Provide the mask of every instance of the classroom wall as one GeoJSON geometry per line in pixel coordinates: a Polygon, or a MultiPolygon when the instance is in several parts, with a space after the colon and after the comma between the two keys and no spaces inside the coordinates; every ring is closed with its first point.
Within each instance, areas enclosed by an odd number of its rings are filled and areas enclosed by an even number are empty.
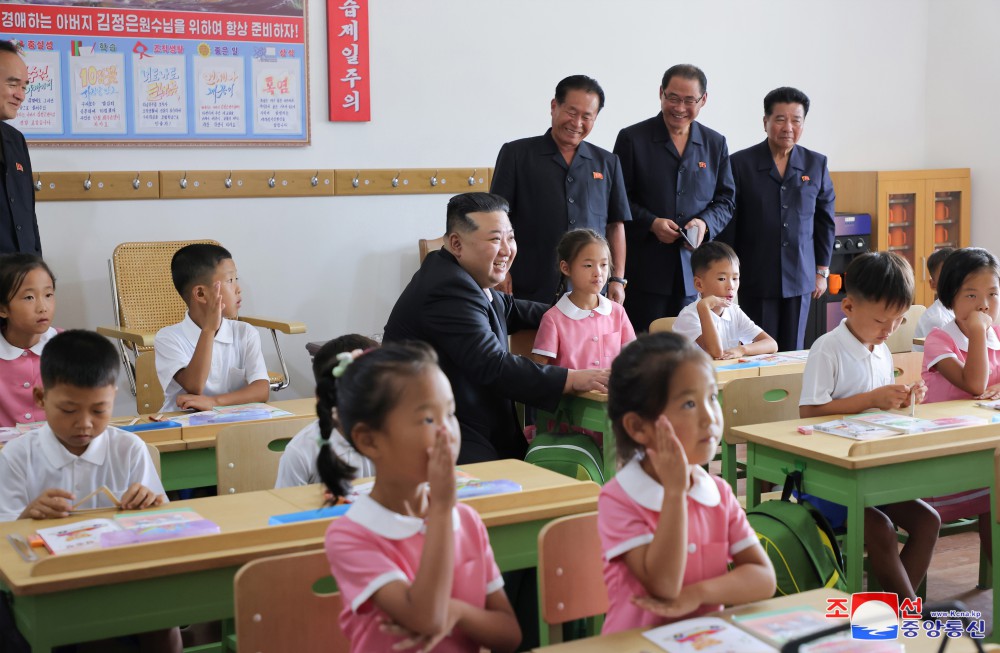
{"type": "MultiPolygon", "coordinates": [[[[699,3],[653,0],[548,2],[467,0],[377,0],[371,6],[372,120],[369,124],[333,124],[326,122],[325,3],[309,1],[312,146],[297,148],[32,148],[35,170],[112,170],[491,166],[503,141],[542,133],[549,124],[549,103],[557,80],[580,71],[598,78],[609,98],[589,140],[610,149],[620,128],[658,113],[657,86],[666,66],[691,61],[707,70],[710,94],[700,120],[727,135],[732,151],[763,140],[761,99],[775,85],[796,85],[814,100],[802,145],[827,153],[834,169],[916,168],[931,165],[976,165],[963,153],[944,161],[935,140],[924,137],[931,120],[922,99],[943,91],[927,88],[929,20],[953,23],[956,41],[962,24],[977,24],[977,17],[945,19],[947,12],[929,0],[849,0],[819,4],[785,0],[730,0],[699,3]],[[890,98],[914,98],[890,106],[890,98]]],[[[274,200],[209,200],[40,204],[38,211],[44,251],[59,276],[58,325],[92,327],[112,320],[106,261],[114,246],[122,241],[212,237],[224,242],[235,254],[243,286],[243,312],[305,320],[310,333],[282,339],[295,378],[292,387],[276,398],[302,396],[313,391],[304,343],[348,332],[379,333],[398,293],[417,267],[417,238],[441,235],[446,195],[274,200]]],[[[992,11],[989,0],[982,0],[972,11],[992,11]]],[[[131,397],[120,398],[118,412],[129,410],[131,397]]],[[[964,89],[952,86],[945,95],[961,94],[964,89]]],[[[986,39],[967,47],[987,49],[986,39]]]]}
{"type": "Polygon", "coordinates": [[[995,183],[1000,176],[1000,132],[998,128],[996,108],[1000,105],[1000,88],[997,83],[1000,66],[1000,53],[995,45],[995,26],[1000,23],[1000,4],[992,0],[963,0],[957,3],[936,1],[930,3],[929,24],[934,26],[928,40],[928,60],[925,86],[927,151],[928,159],[941,167],[970,167],[972,171],[972,244],[1000,254],[1000,231],[996,227],[1000,200],[1000,187],[995,183]]]}

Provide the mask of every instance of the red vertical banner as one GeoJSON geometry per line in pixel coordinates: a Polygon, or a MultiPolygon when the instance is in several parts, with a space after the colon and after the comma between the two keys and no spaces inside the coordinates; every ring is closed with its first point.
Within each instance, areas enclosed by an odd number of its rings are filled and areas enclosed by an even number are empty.
{"type": "Polygon", "coordinates": [[[371,120],[369,70],[369,35],[368,0],[327,0],[330,121],[354,121],[363,122],[371,120]]]}

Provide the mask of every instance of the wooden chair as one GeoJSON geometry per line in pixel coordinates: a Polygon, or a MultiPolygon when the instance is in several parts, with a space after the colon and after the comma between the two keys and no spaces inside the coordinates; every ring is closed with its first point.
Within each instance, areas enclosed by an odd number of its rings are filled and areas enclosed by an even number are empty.
{"type": "Polygon", "coordinates": [[[885,340],[891,352],[895,353],[900,352],[909,352],[913,350],[913,340],[917,324],[921,315],[926,311],[926,307],[918,304],[913,304],[904,315],[903,321],[898,329],[885,340]]]}
{"type": "Polygon", "coordinates": [[[723,393],[722,407],[724,416],[722,464],[722,476],[732,487],[735,493],[737,486],[737,472],[736,445],[745,443],[744,439],[734,434],[731,429],[738,426],[795,419],[799,417],[798,406],[802,388],[803,374],[793,373],[735,379],[727,383],[723,393]]]}
{"type": "Polygon", "coordinates": [[[672,331],[673,325],[677,318],[675,317],[665,317],[654,320],[649,326],[649,333],[654,333],[668,331],[672,331]]]}
{"type": "Polygon", "coordinates": [[[146,445],[148,450],[158,477],[162,478],[160,451],[153,445],[147,442],[146,445]]]}
{"type": "Polygon", "coordinates": [[[217,491],[219,495],[270,489],[275,487],[279,462],[287,440],[314,421],[314,417],[270,420],[256,423],[237,424],[220,429],[216,437],[217,491]],[[286,441],[277,447],[271,443],[286,441]]]}
{"type": "Polygon", "coordinates": [[[911,384],[921,379],[923,354],[920,352],[908,351],[906,352],[893,353],[893,358],[894,376],[897,383],[911,384]]]}
{"type": "Polygon", "coordinates": [[[348,653],[351,645],[338,626],[342,603],[339,592],[323,593],[316,585],[328,584],[333,587],[329,565],[323,549],[258,559],[245,565],[237,572],[234,581],[236,634],[239,650],[257,653],[282,653],[290,650],[299,653],[348,653]]]}
{"type": "MultiPolygon", "coordinates": [[[[140,415],[158,411],[163,404],[164,396],[156,374],[153,346],[155,333],[166,326],[178,323],[184,318],[186,306],[174,287],[170,272],[170,261],[177,250],[186,245],[196,243],[219,244],[211,240],[140,242],[122,243],[116,247],[109,262],[109,271],[115,320],[115,327],[97,327],[98,332],[116,341],[140,415]]],[[[281,373],[269,373],[271,390],[278,391],[288,386],[290,379],[289,372],[282,356],[276,332],[291,334],[305,333],[306,327],[302,322],[290,322],[258,317],[240,316],[239,320],[260,328],[268,329],[272,336],[281,369],[281,373]]]]}
{"type": "Polygon", "coordinates": [[[538,535],[538,580],[540,589],[542,618],[549,627],[550,642],[562,642],[562,624],[579,619],[588,619],[590,634],[595,634],[599,629],[598,617],[608,611],[608,598],[603,576],[602,550],[597,527],[597,512],[592,512],[555,519],[544,526],[538,535]]]}
{"type": "Polygon", "coordinates": [[[419,261],[422,263],[429,252],[438,250],[442,248],[444,244],[444,236],[431,239],[419,239],[418,241],[419,261]]]}

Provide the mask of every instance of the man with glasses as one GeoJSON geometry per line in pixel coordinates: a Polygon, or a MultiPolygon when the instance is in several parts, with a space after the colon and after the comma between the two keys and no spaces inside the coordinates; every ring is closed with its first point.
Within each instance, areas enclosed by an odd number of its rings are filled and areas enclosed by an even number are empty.
{"type": "Polygon", "coordinates": [[[517,259],[505,283],[496,288],[519,298],[554,304],[559,277],[556,249],[561,236],[569,230],[588,228],[607,235],[612,255],[612,266],[607,292],[610,299],[621,303],[625,296],[625,222],[631,219],[620,163],[614,154],[584,141],[591,131],[605,100],[604,92],[596,80],[584,75],[574,75],[560,81],[551,102],[551,128],[544,134],[507,143],[500,150],[491,182],[491,192],[504,198],[510,203],[510,218],[520,247],[517,259]]]}
{"type": "Polygon", "coordinates": [[[732,216],[735,192],[725,137],[695,121],[707,99],[707,79],[702,70],[690,64],[680,64],[670,68],[664,73],[659,91],[662,112],[653,117],[621,130],[614,148],[621,162],[632,218],[626,229],[628,256],[626,275],[631,283],[624,306],[637,331],[646,331],[653,320],[678,314],[682,308],[696,299],[690,263],[691,250],[704,240],[715,238],[724,228],[732,216]]]}

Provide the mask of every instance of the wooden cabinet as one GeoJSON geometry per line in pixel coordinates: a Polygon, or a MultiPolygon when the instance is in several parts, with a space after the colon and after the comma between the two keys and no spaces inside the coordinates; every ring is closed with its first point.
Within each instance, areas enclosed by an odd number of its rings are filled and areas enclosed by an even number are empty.
{"type": "Polygon", "coordinates": [[[873,249],[895,251],[908,260],[914,269],[916,283],[914,303],[929,305],[934,299],[925,260],[935,249],[946,246],[967,247],[970,242],[970,170],[962,169],[860,172],[831,172],[837,197],[836,211],[852,213],[870,213],[873,218],[873,249]]]}

